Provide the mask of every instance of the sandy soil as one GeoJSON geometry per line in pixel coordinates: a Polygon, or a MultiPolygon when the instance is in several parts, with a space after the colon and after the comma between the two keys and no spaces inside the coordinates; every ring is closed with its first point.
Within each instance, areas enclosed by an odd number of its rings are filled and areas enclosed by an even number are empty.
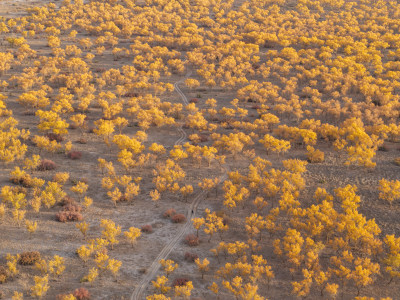
{"type": "MultiPolygon", "coordinates": [[[[10,218],[0,222],[0,264],[5,265],[5,254],[27,251],[39,251],[46,259],[58,254],[66,259],[66,271],[60,279],[52,279],[49,283],[51,287],[45,299],[55,299],[57,294],[70,292],[82,286],[88,287],[93,299],[141,299],[155,291],[150,282],[161,273],[156,262],[159,258],[168,258],[177,262],[179,267],[170,280],[183,276],[197,283],[191,299],[217,299],[206,287],[214,280],[212,276],[225,260],[219,261],[208,252],[220,242],[216,235],[209,244],[204,233],[200,233],[201,244],[193,249],[183,242],[184,235],[195,231],[189,223],[175,224],[161,215],[166,210],[173,207],[179,213],[192,215],[193,203],[198,206],[193,213],[200,216],[207,207],[217,211],[223,209],[220,185],[218,197],[212,192],[207,198],[197,186],[199,179],[210,176],[223,176],[227,171],[214,164],[209,168],[198,168],[189,163],[182,163],[188,174],[186,181],[195,187],[194,195],[186,202],[174,195],[166,194],[156,207],[147,194],[152,188],[152,167],[148,166],[132,172],[132,176],[142,176],[141,194],[131,203],[120,203],[115,209],[100,184],[102,176],[95,164],[98,158],[104,158],[117,164],[117,148],[108,149],[95,134],[85,131],[86,144],[79,144],[80,135],[79,130],[70,130],[69,136],[75,149],[84,153],[81,160],[69,160],[62,154],[43,153],[41,157],[53,160],[58,165],[55,171],[40,172],[36,171],[32,174],[48,180],[57,172],[71,172],[71,180],[65,185],[68,190],[75,181],[85,179],[89,185],[88,195],[94,199],[94,203],[83,215],[90,227],[87,239],[100,237],[101,232],[99,225],[101,219],[112,219],[125,230],[132,226],[152,225],[154,232],[150,234],[143,234],[133,248],[124,239],[108,254],[123,263],[117,279],[113,279],[109,274],[102,274],[93,285],[80,283],[79,279],[83,277],[91,266],[80,261],[74,251],[85,242],[73,223],[55,223],[55,214],[61,208],[43,209],[38,214],[29,212],[26,218],[39,222],[39,229],[30,237],[26,230],[11,225],[10,218]],[[201,258],[209,257],[211,269],[202,279],[195,265],[184,261],[185,252],[197,253],[201,258]]],[[[356,184],[362,200],[360,211],[369,219],[374,218],[385,234],[400,235],[399,205],[389,209],[388,204],[378,199],[378,181],[383,177],[390,180],[398,179],[399,167],[393,164],[393,159],[399,156],[399,143],[387,143],[388,152],[377,151],[377,167],[371,172],[358,167],[344,167],[343,162],[323,141],[319,149],[325,152],[325,162],[318,164],[309,164],[305,176],[307,187],[299,199],[305,204],[310,204],[316,187],[324,187],[329,191],[347,184],[356,184]]],[[[259,293],[269,299],[297,299],[291,293],[290,274],[282,261],[273,253],[272,240],[266,233],[261,242],[264,250],[263,254],[274,267],[276,276],[268,290],[265,286],[259,293]]],[[[181,86],[182,94],[175,92],[168,93],[163,99],[176,103],[183,102],[182,95],[189,99],[201,97],[198,107],[204,107],[202,99],[218,98],[220,106],[227,105],[235,96],[235,92],[200,88],[194,91],[181,86]]],[[[175,126],[149,129],[146,147],[155,141],[171,149],[177,141],[185,142],[179,129],[182,124],[175,126]]],[[[9,299],[13,291],[24,290],[27,299],[31,299],[27,292],[32,284],[32,277],[39,273],[31,267],[24,266],[20,268],[21,275],[0,287],[5,299],[9,299]]],[[[246,208],[230,214],[230,232],[224,235],[224,241],[247,240],[243,229],[245,216],[249,215],[250,209],[246,208]]],[[[40,1],[0,1],[0,15],[7,18],[23,16],[26,8],[44,3],[40,1]]],[[[384,295],[400,300],[400,286],[392,284],[386,291],[387,278],[379,277],[374,285],[363,290],[363,294],[373,297],[384,295]]],[[[35,116],[27,116],[16,100],[16,93],[10,91],[7,106],[12,109],[22,128],[30,128],[33,135],[38,132],[34,129],[37,123],[35,116]]],[[[280,167],[282,160],[290,158],[306,159],[304,149],[297,148],[284,155],[271,154],[267,157],[275,167],[280,167]]],[[[95,59],[93,68],[119,67],[128,62],[122,59],[115,62],[109,54],[101,61],[95,59]]],[[[247,167],[248,161],[245,157],[227,158],[227,165],[239,170],[247,167]]],[[[0,186],[9,185],[8,174],[16,164],[2,165],[0,173],[0,186]]],[[[89,128],[101,115],[100,108],[92,108],[89,114],[89,128]]],[[[45,41],[35,40],[31,42],[32,48],[46,55],[45,41]]],[[[347,286],[341,299],[353,299],[355,295],[353,287],[347,286]]],[[[124,134],[133,135],[138,129],[135,125],[124,129],[124,134]]],[[[181,81],[184,76],[174,74],[167,80],[172,83],[181,81]]],[[[233,299],[231,295],[221,292],[219,299],[233,299]]],[[[35,147],[30,147],[27,156],[39,153],[35,147]]],[[[307,299],[322,299],[315,291],[307,299]]],[[[10,74],[19,72],[21,67],[16,67],[10,74]]],[[[188,129],[183,129],[186,136],[193,132],[188,129]]],[[[259,144],[255,149],[261,153],[263,148],[259,144]]],[[[232,132],[224,128],[224,134],[232,132]]],[[[256,119],[254,114],[249,120],[256,119]]]]}

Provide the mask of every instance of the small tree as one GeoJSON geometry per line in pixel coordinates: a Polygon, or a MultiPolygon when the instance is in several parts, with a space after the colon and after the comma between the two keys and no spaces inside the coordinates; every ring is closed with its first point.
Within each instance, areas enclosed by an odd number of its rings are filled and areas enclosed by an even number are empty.
{"type": "Polygon", "coordinates": [[[204,278],[204,274],[209,270],[209,263],[210,263],[208,259],[206,258],[205,257],[202,263],[198,257],[195,261],[196,264],[199,270],[202,275],[202,279],[204,278]]]}
{"type": "Polygon", "coordinates": [[[48,279],[48,275],[42,277],[40,276],[34,276],[35,285],[31,287],[31,296],[34,297],[41,299],[42,297],[46,295],[48,288],[49,290],[48,279]]]}
{"type": "Polygon", "coordinates": [[[152,281],[153,286],[162,294],[166,294],[171,288],[166,285],[168,281],[168,278],[164,276],[157,276],[157,277],[156,281],[152,281]]]}
{"type": "Polygon", "coordinates": [[[82,234],[83,234],[85,240],[86,238],[87,231],[89,227],[89,226],[90,225],[85,222],[81,222],[83,223],[79,223],[75,225],[77,229],[79,229],[82,234]]]}
{"type": "Polygon", "coordinates": [[[196,234],[198,238],[200,228],[205,224],[205,219],[203,218],[193,218],[192,220],[193,226],[196,230],[196,234]]]}
{"type": "Polygon", "coordinates": [[[64,258],[57,255],[56,254],[53,258],[53,260],[49,261],[48,265],[50,273],[57,277],[61,275],[64,272],[65,268],[65,262],[64,258]]]}
{"type": "Polygon", "coordinates": [[[122,262],[114,259],[109,259],[108,261],[107,268],[113,275],[115,279],[119,270],[122,265],[122,262]]]}
{"type": "Polygon", "coordinates": [[[118,244],[119,242],[117,239],[118,235],[122,234],[121,233],[121,228],[120,226],[116,226],[114,222],[112,220],[106,219],[102,219],[101,221],[101,225],[100,225],[103,229],[102,233],[102,237],[106,239],[109,243],[111,245],[111,249],[113,249],[114,244],[118,244]]]}
{"type": "Polygon", "coordinates": [[[164,272],[166,273],[167,277],[176,269],[178,268],[178,264],[175,264],[173,260],[168,259],[168,260],[161,259],[160,261],[159,261],[163,268],[164,268],[164,272]]]}
{"type": "Polygon", "coordinates": [[[141,235],[141,230],[139,228],[131,227],[130,227],[128,231],[124,232],[125,237],[128,239],[132,246],[133,248],[134,246],[134,244],[138,237],[139,238],[141,235]]]}
{"type": "Polygon", "coordinates": [[[35,232],[37,228],[37,224],[36,220],[35,222],[27,220],[26,219],[25,224],[27,229],[30,235],[30,238],[34,232],[35,232]]]}

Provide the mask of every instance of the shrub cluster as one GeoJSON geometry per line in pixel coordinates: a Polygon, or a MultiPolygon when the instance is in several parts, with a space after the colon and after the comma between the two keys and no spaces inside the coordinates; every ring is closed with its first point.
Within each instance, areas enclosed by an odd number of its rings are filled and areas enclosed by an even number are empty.
{"type": "Polygon", "coordinates": [[[56,168],[56,164],[51,160],[46,159],[42,159],[38,167],[37,168],[38,171],[42,171],[53,170],[56,168]]]}
{"type": "Polygon", "coordinates": [[[190,234],[186,236],[185,239],[186,244],[192,247],[195,246],[199,245],[199,241],[200,242],[198,237],[194,234],[190,234]]]}
{"type": "Polygon", "coordinates": [[[145,225],[144,224],[141,228],[141,231],[145,233],[152,233],[153,231],[153,229],[151,225],[149,224],[145,225]]]}
{"type": "Polygon", "coordinates": [[[17,185],[20,185],[24,187],[32,187],[33,181],[32,182],[32,178],[29,174],[25,173],[23,175],[19,176],[11,176],[10,179],[11,182],[17,185]]]}
{"type": "Polygon", "coordinates": [[[186,221],[186,217],[182,214],[178,214],[174,215],[171,219],[173,223],[184,223],[186,221]]]}
{"type": "Polygon", "coordinates": [[[200,138],[200,142],[203,142],[201,143],[206,142],[208,141],[208,136],[204,134],[200,134],[199,136],[200,138]]]}
{"type": "Polygon", "coordinates": [[[56,215],[56,220],[60,222],[80,221],[84,219],[81,213],[81,208],[73,199],[72,202],[64,206],[62,211],[59,211],[56,215]]]}
{"type": "Polygon", "coordinates": [[[69,153],[68,151],[67,157],[73,160],[76,160],[81,158],[82,156],[82,152],[78,151],[70,151],[69,153]]]}
{"type": "Polygon", "coordinates": [[[166,210],[163,215],[165,218],[170,218],[176,214],[176,210],[171,208],[171,209],[166,210]]]}
{"type": "Polygon", "coordinates": [[[185,261],[189,262],[193,262],[198,258],[199,258],[197,254],[196,253],[186,252],[184,256],[185,261]]]}
{"type": "Polygon", "coordinates": [[[183,286],[187,284],[188,281],[189,283],[189,280],[185,277],[181,277],[177,278],[173,281],[172,286],[183,286]]]}
{"type": "Polygon", "coordinates": [[[86,288],[82,287],[80,288],[75,290],[73,294],[75,298],[77,298],[79,300],[89,300],[90,298],[90,294],[88,290],[86,288]]]}
{"type": "Polygon", "coordinates": [[[21,265],[32,265],[39,261],[41,257],[39,252],[37,251],[26,251],[28,252],[24,252],[19,255],[18,263],[21,265]]]}
{"type": "Polygon", "coordinates": [[[63,141],[64,139],[61,135],[53,133],[47,133],[46,136],[50,141],[54,141],[58,142],[58,143],[63,141]]]}

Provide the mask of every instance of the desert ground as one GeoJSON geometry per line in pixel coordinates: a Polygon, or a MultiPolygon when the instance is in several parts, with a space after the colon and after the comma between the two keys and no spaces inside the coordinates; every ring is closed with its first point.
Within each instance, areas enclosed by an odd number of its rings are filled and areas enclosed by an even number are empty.
{"type": "Polygon", "coordinates": [[[0,190],[0,299],[298,299],[400,299],[400,219],[400,166],[399,87],[400,5],[395,1],[268,0],[236,1],[201,0],[191,1],[16,1],[0,1],[0,190]],[[24,263],[21,256],[39,252],[40,257],[24,263]],[[137,230],[138,236],[129,241],[128,230],[137,230]],[[209,263],[201,273],[198,266],[205,258],[209,263]],[[172,259],[170,271],[159,262],[172,259]],[[76,227],[87,223],[86,235],[76,227]],[[55,257],[62,257],[61,267],[54,264],[55,257]],[[88,251],[87,257],[78,253],[83,248],[88,251]],[[91,296],[76,292],[81,288],[91,296]],[[113,222],[107,231],[105,221],[113,222]],[[91,270],[99,274],[90,279],[91,270]],[[161,145],[164,151],[153,150],[161,145]],[[70,219],[60,217],[69,213],[70,219]]]}

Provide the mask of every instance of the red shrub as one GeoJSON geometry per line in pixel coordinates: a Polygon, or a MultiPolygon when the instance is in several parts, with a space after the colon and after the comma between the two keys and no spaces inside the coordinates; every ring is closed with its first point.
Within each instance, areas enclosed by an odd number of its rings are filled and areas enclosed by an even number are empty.
{"type": "Polygon", "coordinates": [[[171,219],[173,223],[184,223],[186,221],[186,217],[182,214],[178,214],[174,215],[171,219]]]}
{"type": "Polygon", "coordinates": [[[69,204],[73,205],[77,204],[74,198],[71,197],[67,195],[68,196],[65,196],[60,202],[60,204],[61,206],[65,206],[69,204]]]}
{"type": "Polygon", "coordinates": [[[171,209],[173,208],[166,210],[163,215],[165,218],[169,218],[175,215],[176,213],[175,209],[171,209]]]}
{"type": "Polygon", "coordinates": [[[63,223],[68,222],[79,221],[83,220],[83,216],[79,213],[77,212],[73,212],[61,211],[56,214],[56,220],[63,223]]]}
{"type": "Polygon", "coordinates": [[[77,213],[81,212],[81,206],[76,203],[70,203],[72,204],[68,204],[64,206],[63,211],[68,212],[79,212],[77,213]]]}
{"type": "Polygon", "coordinates": [[[64,139],[61,135],[53,133],[47,133],[46,136],[50,141],[53,141],[62,142],[64,139]]]}
{"type": "Polygon", "coordinates": [[[188,102],[193,103],[198,103],[199,100],[197,98],[193,98],[188,102]]]}
{"type": "Polygon", "coordinates": [[[186,244],[192,247],[199,245],[199,238],[194,234],[190,234],[186,236],[185,239],[186,244]]]}
{"type": "Polygon", "coordinates": [[[88,300],[90,299],[90,295],[89,291],[85,288],[81,287],[81,288],[75,290],[73,294],[78,300],[88,300]]]}
{"type": "Polygon", "coordinates": [[[145,233],[152,233],[153,231],[153,230],[152,226],[148,224],[149,225],[144,225],[141,227],[141,231],[145,233]]]}
{"type": "Polygon", "coordinates": [[[53,170],[56,168],[56,164],[52,161],[51,160],[43,159],[40,163],[38,167],[37,168],[38,171],[42,171],[53,170]]]}
{"type": "Polygon", "coordinates": [[[198,258],[199,258],[197,254],[189,252],[186,252],[184,256],[184,259],[188,262],[193,262],[198,258]]]}
{"type": "Polygon", "coordinates": [[[79,221],[83,220],[83,216],[80,214],[81,208],[78,204],[73,204],[71,203],[64,206],[63,211],[59,211],[56,215],[56,220],[60,222],[62,222],[79,221]]]}
{"type": "Polygon", "coordinates": [[[79,159],[82,157],[82,152],[78,151],[72,151],[68,153],[67,156],[69,158],[74,160],[79,159]]]}
{"type": "Polygon", "coordinates": [[[186,285],[189,280],[187,278],[183,277],[178,277],[180,278],[177,278],[173,281],[172,286],[182,286],[186,285]]]}

